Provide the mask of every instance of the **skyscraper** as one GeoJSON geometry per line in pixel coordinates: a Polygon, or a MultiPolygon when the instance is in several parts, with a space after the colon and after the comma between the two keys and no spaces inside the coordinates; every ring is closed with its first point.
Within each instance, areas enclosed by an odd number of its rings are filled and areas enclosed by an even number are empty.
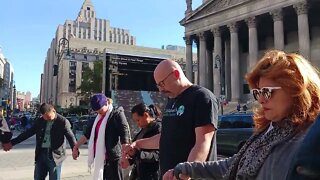
{"type": "Polygon", "coordinates": [[[126,54],[168,58],[175,60],[183,61],[185,58],[185,52],[173,50],[167,50],[154,48],[142,47],[136,45],[136,38],[130,34],[129,30],[110,26],[109,20],[101,19],[97,18],[95,10],[91,0],[85,0],[77,16],[76,20],[66,20],[64,24],[58,26],[55,37],[52,41],[50,47],[47,52],[47,56],[44,65],[44,72],[42,76],[41,89],[41,102],[46,102],[66,108],[72,105],[79,105],[80,98],[77,94],[78,90],[76,89],[81,85],[82,77],[82,67],[88,67],[93,68],[93,62],[97,60],[103,60],[107,50],[107,52],[126,54]],[[56,69],[54,73],[54,65],[56,69]]]}

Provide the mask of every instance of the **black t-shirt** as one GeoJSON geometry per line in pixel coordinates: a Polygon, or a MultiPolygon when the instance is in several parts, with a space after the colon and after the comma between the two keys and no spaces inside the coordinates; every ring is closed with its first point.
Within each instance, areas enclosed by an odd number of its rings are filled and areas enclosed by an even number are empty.
{"type": "MultiPolygon", "coordinates": [[[[196,138],[195,133],[195,128],[210,124],[212,124],[217,130],[218,108],[217,100],[213,93],[207,89],[196,85],[192,85],[177,97],[173,99],[169,99],[164,112],[162,122],[162,129],[160,141],[160,163],[161,175],[163,175],[166,171],[175,167],[178,163],[187,161],[189,154],[195,143],[196,138]]],[[[212,160],[216,159],[215,135],[211,143],[215,145],[211,147],[210,154],[207,160],[212,160]]]]}

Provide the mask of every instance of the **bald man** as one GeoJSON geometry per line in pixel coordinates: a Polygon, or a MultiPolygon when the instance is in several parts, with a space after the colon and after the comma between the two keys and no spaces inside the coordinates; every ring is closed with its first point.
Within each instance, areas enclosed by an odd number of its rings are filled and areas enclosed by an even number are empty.
{"type": "Polygon", "coordinates": [[[197,85],[193,85],[185,76],[179,64],[171,60],[164,60],[158,64],[154,72],[154,77],[160,92],[169,97],[163,116],[162,123],[162,133],[149,138],[138,140],[129,145],[124,148],[124,155],[133,149],[160,149],[160,165],[161,175],[164,179],[173,177],[173,169],[178,163],[188,161],[197,161],[216,160],[216,149],[215,132],[217,128],[217,119],[218,105],[217,100],[211,91],[203,87],[197,85]]]}

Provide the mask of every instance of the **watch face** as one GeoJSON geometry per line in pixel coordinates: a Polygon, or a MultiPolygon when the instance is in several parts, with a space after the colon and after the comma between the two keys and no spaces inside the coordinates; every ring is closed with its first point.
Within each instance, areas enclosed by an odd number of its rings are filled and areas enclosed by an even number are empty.
{"type": "Polygon", "coordinates": [[[73,102],[74,100],[73,96],[72,98],[71,96],[70,101],[73,102]]]}

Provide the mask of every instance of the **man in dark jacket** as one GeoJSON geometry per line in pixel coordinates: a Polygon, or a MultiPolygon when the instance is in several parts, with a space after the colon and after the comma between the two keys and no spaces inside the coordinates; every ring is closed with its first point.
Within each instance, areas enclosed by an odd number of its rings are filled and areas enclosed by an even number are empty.
{"type": "Polygon", "coordinates": [[[41,118],[37,119],[32,127],[19,135],[15,138],[11,140],[11,144],[14,146],[36,134],[35,166],[34,177],[35,180],[45,180],[45,179],[49,171],[49,180],[59,180],[61,172],[61,166],[63,161],[66,157],[65,136],[69,143],[71,148],[73,148],[76,141],[74,134],[72,132],[70,123],[67,119],[56,112],[53,106],[49,104],[43,103],[39,110],[42,116],[41,118]]]}

